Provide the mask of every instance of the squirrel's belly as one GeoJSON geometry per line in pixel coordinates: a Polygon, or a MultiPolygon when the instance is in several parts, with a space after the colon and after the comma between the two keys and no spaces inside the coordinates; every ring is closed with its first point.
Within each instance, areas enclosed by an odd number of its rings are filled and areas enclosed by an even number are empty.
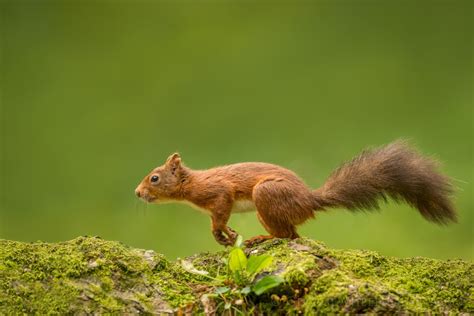
{"type": "MultiPolygon", "coordinates": [[[[255,204],[254,204],[252,200],[235,200],[231,212],[238,213],[248,212],[256,210],[255,204]]],[[[208,210],[200,207],[191,202],[184,200],[178,200],[174,202],[176,202],[188,205],[199,211],[208,215],[211,215],[211,211],[208,210]]]]}
{"type": "Polygon", "coordinates": [[[202,208],[191,202],[186,200],[178,200],[180,201],[176,201],[176,202],[188,205],[197,210],[205,214],[210,215],[211,215],[211,211],[204,208],[202,208]]]}
{"type": "Polygon", "coordinates": [[[240,213],[254,211],[256,208],[254,202],[251,200],[235,200],[232,208],[232,212],[236,213],[240,213]]]}

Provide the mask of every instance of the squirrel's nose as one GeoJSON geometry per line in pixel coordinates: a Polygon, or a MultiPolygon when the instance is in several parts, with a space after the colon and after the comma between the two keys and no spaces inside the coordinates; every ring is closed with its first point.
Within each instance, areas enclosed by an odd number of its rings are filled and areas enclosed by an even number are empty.
{"type": "Polygon", "coordinates": [[[139,190],[137,190],[139,189],[135,190],[135,193],[138,198],[142,197],[141,196],[141,194],[139,190]]]}

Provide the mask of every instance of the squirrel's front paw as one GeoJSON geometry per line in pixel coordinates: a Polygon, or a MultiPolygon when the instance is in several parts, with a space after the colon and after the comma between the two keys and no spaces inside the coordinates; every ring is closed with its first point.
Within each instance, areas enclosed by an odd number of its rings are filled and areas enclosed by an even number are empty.
{"type": "Polygon", "coordinates": [[[213,230],[213,232],[212,232],[215,239],[218,243],[225,246],[229,245],[233,245],[233,242],[229,238],[225,236],[222,230],[213,230]]]}
{"type": "Polygon", "coordinates": [[[227,226],[227,230],[226,233],[230,242],[230,245],[234,245],[236,240],[238,236],[238,233],[234,230],[231,228],[227,226]]]}

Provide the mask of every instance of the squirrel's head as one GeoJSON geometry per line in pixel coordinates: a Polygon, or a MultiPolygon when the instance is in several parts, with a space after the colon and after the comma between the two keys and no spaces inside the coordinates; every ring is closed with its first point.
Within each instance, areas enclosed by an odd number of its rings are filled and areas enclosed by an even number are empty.
{"type": "Polygon", "coordinates": [[[148,202],[160,202],[176,198],[179,194],[181,185],[185,178],[186,173],[185,168],[182,164],[180,155],[177,152],[168,157],[168,158],[163,165],[156,168],[144,178],[135,190],[136,196],[148,202]]]}

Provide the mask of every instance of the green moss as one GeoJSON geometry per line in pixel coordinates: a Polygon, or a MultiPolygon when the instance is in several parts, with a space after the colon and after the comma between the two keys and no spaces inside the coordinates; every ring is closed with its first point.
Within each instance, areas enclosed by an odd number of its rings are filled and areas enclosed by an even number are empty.
{"type": "MultiPolygon", "coordinates": [[[[227,271],[225,260],[229,250],[212,253],[203,253],[184,259],[198,270],[208,271],[208,275],[204,276],[184,269],[181,261],[169,262],[161,255],[151,251],[129,248],[118,242],[108,241],[93,237],[80,237],[70,241],[61,243],[28,243],[0,240],[0,314],[131,313],[169,313],[175,311],[202,313],[206,307],[200,302],[203,294],[213,294],[217,286],[223,286],[222,282],[214,279],[225,278],[227,271]]],[[[288,240],[274,239],[244,250],[248,255],[265,253],[274,257],[273,264],[257,275],[257,279],[269,274],[275,274],[283,277],[286,283],[260,296],[251,294],[245,297],[245,305],[237,304],[238,294],[229,301],[238,310],[259,313],[297,313],[316,314],[339,313],[474,313],[474,263],[460,260],[443,261],[424,258],[413,258],[405,259],[385,257],[371,251],[347,250],[334,250],[326,248],[324,244],[307,239],[288,240]]],[[[222,312],[224,305],[217,305],[222,312]]],[[[206,305],[213,304],[212,298],[206,305]]]]}
{"type": "Polygon", "coordinates": [[[62,313],[86,310],[102,312],[108,312],[127,311],[127,302],[124,302],[122,291],[133,289],[138,285],[141,290],[152,291],[152,284],[149,280],[153,274],[151,270],[165,259],[160,255],[144,261],[143,255],[144,251],[128,248],[117,242],[105,241],[99,238],[87,237],[80,237],[71,241],[54,244],[38,242],[32,244],[0,240],[0,263],[6,268],[0,270],[0,314],[32,313],[43,314],[52,312],[62,313]]]}
{"type": "MultiPolygon", "coordinates": [[[[349,297],[344,306],[344,310],[351,313],[362,312],[392,312],[396,311],[421,312],[436,312],[441,313],[453,311],[461,311],[472,312],[472,307],[468,307],[470,300],[469,295],[474,283],[474,277],[473,264],[462,260],[444,261],[422,258],[403,259],[384,257],[376,253],[368,251],[339,251],[333,250],[330,255],[339,261],[338,272],[348,278],[334,277],[327,288],[336,289],[342,285],[349,289],[349,297]]],[[[324,278],[318,278],[315,283],[316,286],[324,278]]],[[[330,291],[323,296],[332,295],[330,291]]],[[[321,295],[316,292],[314,294],[321,295]]]]}
{"type": "Polygon", "coordinates": [[[331,274],[338,274],[336,273],[328,273],[318,279],[317,283],[313,284],[309,293],[305,297],[304,310],[306,314],[316,313],[323,314],[333,313],[341,311],[341,307],[344,307],[348,298],[349,293],[349,289],[340,282],[333,283],[334,279],[339,277],[331,274]]]}

